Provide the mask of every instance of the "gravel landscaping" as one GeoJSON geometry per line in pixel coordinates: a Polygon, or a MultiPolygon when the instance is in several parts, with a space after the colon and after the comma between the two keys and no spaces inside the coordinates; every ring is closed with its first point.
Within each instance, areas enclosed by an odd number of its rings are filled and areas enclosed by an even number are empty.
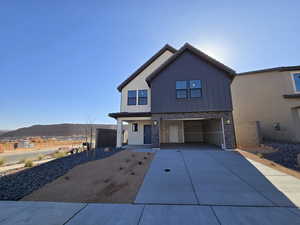
{"type": "Polygon", "coordinates": [[[0,200],[18,200],[36,190],[40,188],[46,184],[53,181],[66,173],[71,169],[76,166],[87,162],[104,158],[108,157],[122,150],[119,149],[115,149],[106,153],[103,149],[98,149],[87,152],[83,152],[75,154],[62,158],[57,159],[40,165],[35,167],[26,169],[16,173],[7,175],[0,178],[0,200]]]}
{"type": "Polygon", "coordinates": [[[277,150],[276,152],[266,153],[268,154],[263,154],[263,157],[286,167],[292,169],[299,171],[300,171],[300,166],[297,161],[297,155],[300,154],[300,144],[285,143],[270,141],[265,141],[263,146],[268,146],[273,148],[277,150]]]}

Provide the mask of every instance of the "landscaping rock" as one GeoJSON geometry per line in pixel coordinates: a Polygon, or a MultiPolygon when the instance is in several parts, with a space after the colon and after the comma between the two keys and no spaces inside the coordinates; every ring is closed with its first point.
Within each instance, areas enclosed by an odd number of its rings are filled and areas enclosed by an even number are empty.
{"type": "Polygon", "coordinates": [[[91,150],[88,152],[83,152],[75,154],[48,162],[16,173],[0,177],[0,200],[18,200],[36,190],[40,188],[46,184],[51,182],[61,176],[65,174],[71,169],[76,166],[83,163],[108,157],[122,150],[123,149],[116,149],[110,152],[106,152],[102,149],[95,150],[91,150]]]}
{"type": "Polygon", "coordinates": [[[287,143],[271,141],[266,141],[263,146],[267,146],[277,150],[276,152],[268,153],[269,154],[264,154],[264,158],[268,159],[284,166],[288,168],[300,171],[299,163],[300,145],[300,144],[292,143],[287,143]]]}

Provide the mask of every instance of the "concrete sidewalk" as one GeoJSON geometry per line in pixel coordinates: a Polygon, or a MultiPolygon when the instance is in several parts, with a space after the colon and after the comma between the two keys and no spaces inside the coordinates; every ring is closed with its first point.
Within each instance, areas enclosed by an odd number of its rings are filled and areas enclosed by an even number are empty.
{"type": "Polygon", "coordinates": [[[123,204],[93,204],[71,203],[30,202],[0,202],[0,225],[36,225],[40,224],[47,225],[94,225],[98,224],[113,225],[156,225],[160,224],[167,225],[238,225],[253,225],[257,224],[262,225],[295,225],[300,224],[300,210],[295,208],[279,207],[242,207],[220,206],[179,205],[145,205],[123,204]]]}

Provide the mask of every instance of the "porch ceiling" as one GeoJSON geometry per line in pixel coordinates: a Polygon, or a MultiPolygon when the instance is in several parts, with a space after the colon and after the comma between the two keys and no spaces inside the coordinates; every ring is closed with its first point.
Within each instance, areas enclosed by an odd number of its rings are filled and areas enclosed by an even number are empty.
{"type": "Polygon", "coordinates": [[[108,115],[113,118],[118,119],[116,118],[120,118],[123,117],[121,118],[137,117],[150,117],[151,119],[151,112],[118,112],[116,113],[109,113],[108,115]]]}
{"type": "Polygon", "coordinates": [[[219,119],[221,118],[217,118],[214,117],[210,118],[181,118],[167,119],[162,119],[165,120],[177,120],[175,121],[181,120],[179,121],[184,120],[208,120],[219,119]]]}

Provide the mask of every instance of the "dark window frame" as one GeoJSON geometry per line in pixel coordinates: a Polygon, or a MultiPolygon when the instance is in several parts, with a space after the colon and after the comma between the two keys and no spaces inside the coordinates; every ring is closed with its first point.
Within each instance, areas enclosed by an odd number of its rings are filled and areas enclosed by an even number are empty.
{"type": "Polygon", "coordinates": [[[176,99],[188,99],[188,81],[186,80],[179,80],[175,82],[176,94],[176,99]],[[181,88],[177,87],[177,84],[180,82],[185,82],[186,84],[186,88],[181,88]],[[177,97],[179,96],[178,93],[185,93],[185,97],[177,97]]]}
{"type": "Polygon", "coordinates": [[[192,99],[197,99],[202,97],[202,81],[200,80],[189,80],[189,97],[192,99]],[[198,87],[191,87],[191,83],[194,81],[199,81],[200,86],[198,87]],[[200,92],[200,96],[192,96],[192,92],[194,91],[198,91],[200,92]]]}
{"type": "Polygon", "coordinates": [[[128,90],[127,95],[127,105],[130,105],[128,106],[132,105],[136,105],[137,103],[137,91],[135,90],[128,90]],[[129,92],[130,93],[131,92],[135,92],[135,96],[130,96],[129,92]]]}
{"type": "Polygon", "coordinates": [[[175,83],[176,95],[176,99],[179,100],[184,100],[188,99],[193,100],[202,98],[203,95],[202,80],[177,80],[175,83]],[[176,82],[186,82],[186,88],[178,88],[177,84],[179,84],[176,82]],[[196,88],[191,87],[191,83],[194,81],[199,81],[199,87],[194,87],[196,88]],[[179,96],[178,92],[185,92],[185,97],[177,97],[179,96]],[[193,95],[192,93],[197,91],[201,94],[197,96],[191,96],[193,95]]]}
{"type": "Polygon", "coordinates": [[[148,90],[146,89],[140,89],[142,90],[138,90],[138,105],[147,105],[148,103],[148,90]],[[146,94],[146,96],[140,96],[141,91],[142,92],[145,92],[146,94]]]}

